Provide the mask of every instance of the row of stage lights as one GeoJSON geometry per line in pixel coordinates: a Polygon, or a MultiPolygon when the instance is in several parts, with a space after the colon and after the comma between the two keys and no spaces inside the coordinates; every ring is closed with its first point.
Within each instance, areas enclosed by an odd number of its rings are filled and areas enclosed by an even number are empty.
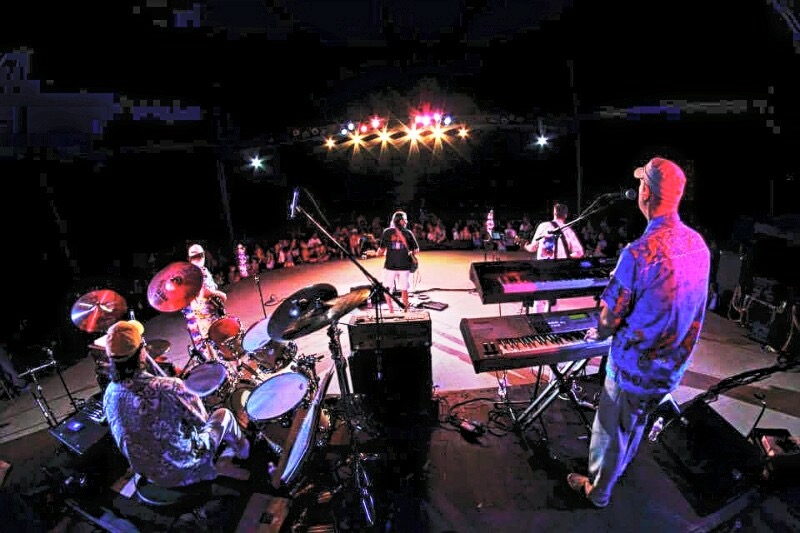
{"type": "Polygon", "coordinates": [[[465,125],[455,125],[450,115],[435,112],[416,115],[410,118],[409,125],[397,120],[395,124],[390,124],[388,120],[377,116],[361,123],[349,122],[341,126],[338,137],[331,136],[326,139],[325,143],[328,148],[332,149],[340,145],[351,146],[358,146],[378,142],[383,144],[408,142],[417,143],[430,139],[436,142],[440,142],[451,136],[456,135],[462,139],[467,138],[469,133],[465,125]]]}

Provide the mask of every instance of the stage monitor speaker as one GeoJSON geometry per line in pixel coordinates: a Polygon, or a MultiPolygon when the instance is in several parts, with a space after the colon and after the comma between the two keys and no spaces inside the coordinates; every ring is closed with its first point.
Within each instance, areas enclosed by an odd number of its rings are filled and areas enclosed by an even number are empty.
{"type": "Polygon", "coordinates": [[[684,494],[698,513],[704,515],[717,510],[754,487],[761,477],[763,464],[760,450],[704,401],[698,401],[683,405],[681,414],[664,428],[659,437],[659,442],[675,461],[681,476],[688,484],[691,494],[684,494]]]}
{"type": "Polygon", "coordinates": [[[431,354],[429,347],[417,346],[418,347],[361,350],[353,352],[349,359],[349,364],[354,393],[365,395],[364,404],[381,425],[407,425],[431,416],[433,407],[432,392],[433,388],[431,354]]]}

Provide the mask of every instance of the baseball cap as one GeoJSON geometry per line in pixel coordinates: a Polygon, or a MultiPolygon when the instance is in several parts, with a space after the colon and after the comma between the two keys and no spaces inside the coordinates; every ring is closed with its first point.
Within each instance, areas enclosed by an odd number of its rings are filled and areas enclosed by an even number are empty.
{"type": "Polygon", "coordinates": [[[198,244],[194,244],[189,247],[187,254],[189,258],[200,255],[204,254],[204,250],[202,246],[198,244]]]}
{"type": "Polygon", "coordinates": [[[634,177],[643,180],[647,183],[654,195],[661,199],[662,203],[667,204],[677,204],[682,197],[686,181],[685,175],[682,169],[674,162],[660,157],[655,157],[642,167],[638,167],[634,172],[634,177]]]}
{"type": "Polygon", "coordinates": [[[106,347],[106,354],[114,361],[122,361],[126,360],[136,352],[142,344],[142,335],[144,328],[140,322],[134,320],[130,321],[120,321],[111,326],[107,332],[106,347]]]}

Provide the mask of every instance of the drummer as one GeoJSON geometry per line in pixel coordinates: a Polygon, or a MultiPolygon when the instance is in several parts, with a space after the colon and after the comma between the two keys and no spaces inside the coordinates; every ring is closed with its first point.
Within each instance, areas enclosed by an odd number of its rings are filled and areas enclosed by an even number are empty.
{"type": "Polygon", "coordinates": [[[208,331],[214,321],[225,314],[224,305],[227,300],[227,294],[219,289],[210,271],[205,265],[205,251],[200,244],[195,243],[190,246],[187,253],[189,262],[199,268],[203,274],[203,284],[198,294],[182,312],[187,322],[187,326],[195,349],[208,361],[217,359],[213,345],[208,338],[208,331]]]}
{"type": "Polygon", "coordinates": [[[234,459],[246,460],[250,453],[250,444],[229,408],[219,408],[209,415],[200,398],[189,390],[181,379],[175,377],[157,376],[147,370],[148,353],[142,338],[143,326],[135,321],[121,321],[111,326],[107,333],[106,352],[111,362],[111,381],[104,393],[103,404],[110,431],[119,449],[128,461],[132,470],[154,484],[166,487],[177,487],[214,479],[219,475],[245,480],[249,479],[249,471],[235,464],[234,459]]]}

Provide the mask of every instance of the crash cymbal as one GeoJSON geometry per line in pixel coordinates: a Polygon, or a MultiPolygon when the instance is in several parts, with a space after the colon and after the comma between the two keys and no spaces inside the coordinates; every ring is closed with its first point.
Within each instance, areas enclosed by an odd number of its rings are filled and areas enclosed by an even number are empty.
{"type": "Polygon", "coordinates": [[[158,339],[152,340],[146,342],[145,346],[149,354],[154,358],[156,358],[167,353],[170,349],[171,345],[169,341],[164,339],[158,339]]]}
{"type": "Polygon", "coordinates": [[[168,265],[155,275],[149,284],[147,294],[150,305],[157,310],[163,312],[173,312],[185,308],[200,292],[203,282],[203,273],[198,267],[188,262],[178,261],[168,265]]]}
{"type": "Polygon", "coordinates": [[[297,338],[316,331],[333,323],[343,316],[357,308],[365,302],[371,291],[369,287],[354,290],[347,294],[324,302],[311,308],[290,324],[281,334],[283,339],[289,340],[297,338]]]}
{"type": "Polygon", "coordinates": [[[71,309],[71,321],[80,329],[90,333],[103,332],[120,319],[127,310],[127,305],[123,297],[112,290],[103,289],[89,292],[80,297],[73,305],[71,309]]]}
{"type": "Polygon", "coordinates": [[[316,284],[301,289],[285,299],[275,310],[269,319],[267,330],[269,337],[278,341],[284,341],[289,339],[283,338],[283,332],[288,327],[299,317],[323,302],[335,298],[338,294],[336,288],[329,284],[316,284]]]}

